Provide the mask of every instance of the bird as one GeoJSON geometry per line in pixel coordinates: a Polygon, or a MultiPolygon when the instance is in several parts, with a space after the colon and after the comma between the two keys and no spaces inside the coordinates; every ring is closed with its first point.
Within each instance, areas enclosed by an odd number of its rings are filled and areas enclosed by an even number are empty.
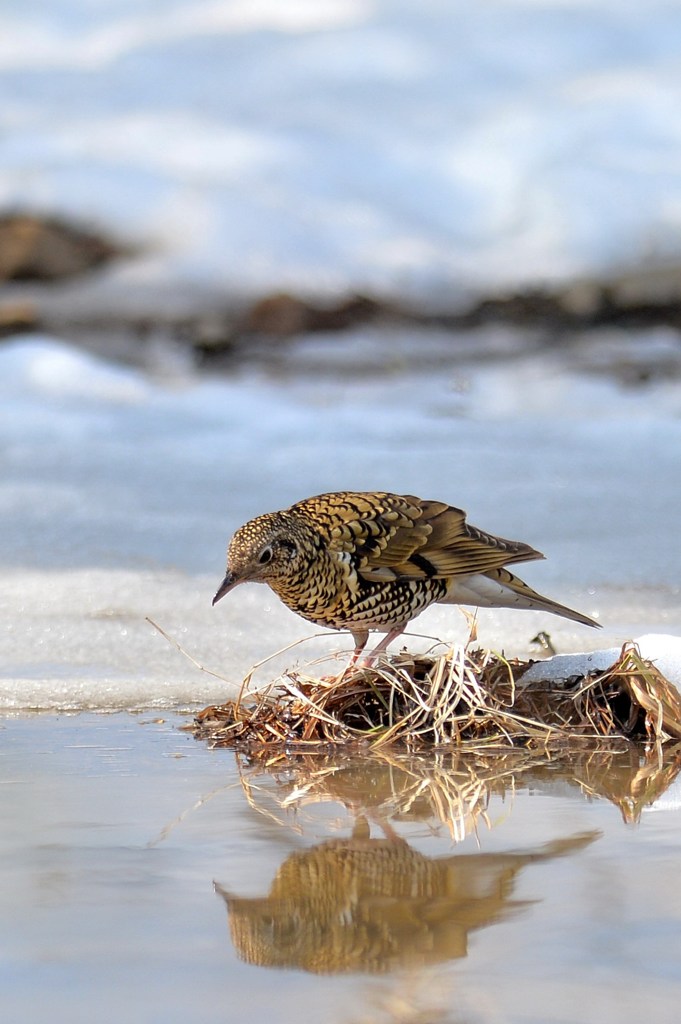
{"type": "Polygon", "coordinates": [[[340,491],[308,497],[283,510],[266,513],[248,521],[235,532],[228,546],[226,574],[214,597],[213,606],[239,584],[247,582],[266,583],[289,609],[315,624],[351,633],[355,646],[351,664],[360,658],[372,629],[386,634],[371,652],[372,659],[404,632],[410,621],[434,603],[541,610],[599,629],[601,624],[581,613],[542,595],[509,571],[507,566],[546,557],[527,543],[500,538],[467,523],[465,511],[444,502],[380,491],[364,492],[340,491]]]}

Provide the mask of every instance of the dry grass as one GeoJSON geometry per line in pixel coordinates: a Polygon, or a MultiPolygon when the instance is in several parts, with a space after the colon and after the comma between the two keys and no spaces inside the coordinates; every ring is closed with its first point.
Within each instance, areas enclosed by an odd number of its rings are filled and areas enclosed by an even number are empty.
{"type": "Polygon", "coordinates": [[[505,659],[491,652],[457,645],[439,656],[383,656],[375,665],[344,670],[336,676],[320,678],[306,671],[290,671],[262,691],[203,710],[196,719],[196,736],[217,745],[249,750],[265,749],[306,750],[333,745],[370,745],[374,749],[396,744],[411,750],[455,745],[486,750],[520,747],[537,750],[555,750],[584,741],[624,738],[658,743],[681,738],[681,696],[651,662],[643,660],[634,644],[625,644],[615,665],[608,671],[559,685],[554,682],[523,684],[522,675],[531,662],[505,659]]]}

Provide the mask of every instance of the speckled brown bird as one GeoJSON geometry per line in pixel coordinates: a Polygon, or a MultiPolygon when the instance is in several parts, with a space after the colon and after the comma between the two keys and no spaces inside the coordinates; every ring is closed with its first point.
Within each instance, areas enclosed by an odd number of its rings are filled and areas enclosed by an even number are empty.
{"type": "Polygon", "coordinates": [[[545,556],[527,544],[496,537],[468,524],[464,512],[443,502],[381,492],[336,492],[310,497],[284,510],[260,515],[237,530],[228,547],[226,575],[213,600],[213,605],[241,582],[265,582],[289,608],[314,624],[352,632],[356,658],[367,643],[370,629],[387,633],[372,653],[385,649],[421,611],[434,603],[444,603],[543,610],[590,626],[600,625],[588,617],[539,594],[504,567],[520,562],[541,559],[545,556]]]}

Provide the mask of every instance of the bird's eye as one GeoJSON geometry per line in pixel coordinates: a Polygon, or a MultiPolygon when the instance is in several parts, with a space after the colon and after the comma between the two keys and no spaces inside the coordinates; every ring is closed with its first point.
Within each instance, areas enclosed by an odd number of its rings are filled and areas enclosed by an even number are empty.
{"type": "Polygon", "coordinates": [[[264,565],[270,562],[272,558],[272,548],[268,546],[263,549],[259,556],[258,560],[259,564],[264,565]]]}

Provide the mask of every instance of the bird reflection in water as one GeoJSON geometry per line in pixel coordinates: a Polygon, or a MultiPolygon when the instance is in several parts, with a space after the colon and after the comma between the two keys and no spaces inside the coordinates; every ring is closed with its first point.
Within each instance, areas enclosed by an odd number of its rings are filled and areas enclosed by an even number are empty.
{"type": "Polygon", "coordinates": [[[428,857],[396,833],[395,826],[411,823],[433,835],[444,827],[452,838],[461,839],[486,819],[491,794],[505,796],[532,765],[535,771],[542,757],[497,756],[477,759],[440,754],[425,759],[385,752],[379,757],[369,755],[343,761],[323,756],[268,760],[266,765],[241,760],[242,784],[250,805],[283,826],[291,823],[275,811],[295,812],[298,827],[308,808],[330,801],[348,809],[354,824],[350,837],[330,839],[286,857],[265,896],[247,899],[219,885],[217,889],[227,905],[232,940],[241,959],[263,966],[296,968],[318,973],[388,972],[397,968],[423,966],[466,956],[469,933],[503,920],[527,907],[529,903],[513,898],[516,876],[526,867],[579,852],[595,840],[600,833],[578,834],[531,848],[501,853],[451,854],[451,838],[447,843],[449,856],[428,857]]]}
{"type": "Polygon", "coordinates": [[[396,833],[396,826],[416,827],[430,835],[448,834],[447,845],[488,824],[492,797],[501,798],[506,816],[509,796],[527,787],[550,792],[555,785],[614,803],[627,823],[636,822],[644,808],[654,802],[678,775],[681,765],[681,745],[676,745],[664,759],[628,744],[621,749],[571,751],[565,760],[535,751],[481,754],[441,751],[424,758],[389,750],[343,759],[332,755],[266,756],[261,760],[238,757],[242,785],[250,806],[284,828],[290,826],[292,811],[299,831],[310,808],[331,802],[348,810],[355,825],[349,838],[333,838],[286,857],[265,896],[249,899],[216,885],[227,906],[232,941],[241,959],[253,964],[323,973],[386,973],[402,967],[422,967],[466,956],[469,933],[493,925],[529,907],[532,901],[514,899],[515,881],[522,869],[581,852],[599,837],[599,832],[575,834],[534,847],[502,852],[427,856],[396,833]]]}
{"type": "Polygon", "coordinates": [[[387,972],[402,967],[418,967],[466,956],[469,933],[496,923],[529,906],[528,901],[513,900],[515,878],[524,867],[572,854],[591,844],[600,833],[590,832],[550,842],[533,849],[499,853],[479,853],[433,858],[424,855],[395,834],[373,839],[367,819],[360,816],[350,838],[331,840],[289,856],[282,864],[266,897],[244,898],[217,887],[227,906],[232,940],[241,959],[263,966],[301,969],[316,973],[387,972]]]}

